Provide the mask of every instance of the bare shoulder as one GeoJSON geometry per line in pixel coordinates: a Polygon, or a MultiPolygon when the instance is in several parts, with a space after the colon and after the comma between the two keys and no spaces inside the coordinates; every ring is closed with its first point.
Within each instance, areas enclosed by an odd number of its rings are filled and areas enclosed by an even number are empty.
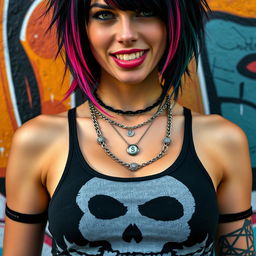
{"type": "Polygon", "coordinates": [[[193,112],[193,133],[197,140],[206,147],[213,156],[216,162],[218,162],[222,167],[224,176],[235,175],[240,176],[244,174],[245,172],[250,173],[250,164],[248,144],[247,136],[241,128],[232,122],[219,115],[214,114],[210,115],[201,115],[193,112]]]}
{"type": "Polygon", "coordinates": [[[65,131],[67,128],[67,118],[63,115],[40,115],[27,122],[17,129],[13,137],[12,144],[7,166],[6,175],[6,189],[8,205],[13,209],[21,212],[34,213],[42,212],[47,208],[48,198],[48,193],[45,184],[48,166],[50,165],[52,158],[57,156],[56,151],[56,145],[64,138],[65,131]]]}
{"type": "Polygon", "coordinates": [[[207,115],[202,115],[197,113],[193,113],[193,122],[194,130],[202,135],[207,137],[211,140],[214,140],[218,144],[224,147],[228,150],[234,150],[241,147],[246,147],[248,146],[246,134],[244,132],[241,128],[232,122],[226,119],[220,115],[215,114],[207,115]]]}
{"type": "MultiPolygon", "coordinates": [[[[246,135],[242,129],[238,126],[220,115],[216,114],[212,114],[208,115],[202,114],[196,112],[192,112],[193,124],[193,135],[194,139],[198,141],[199,143],[204,144],[208,148],[213,147],[214,151],[221,150],[227,151],[226,153],[235,151],[238,149],[242,150],[248,148],[248,144],[246,135]]],[[[176,104],[176,112],[177,116],[183,115],[183,108],[180,104],[176,104]]]]}
{"type": "MultiPolygon", "coordinates": [[[[15,131],[12,141],[11,151],[10,153],[9,162],[14,162],[17,158],[23,165],[30,166],[35,166],[38,168],[31,168],[31,171],[38,172],[38,176],[47,166],[47,161],[52,153],[54,147],[60,140],[64,138],[64,134],[66,134],[68,128],[67,118],[64,113],[56,115],[40,115],[30,120],[25,123],[15,131]]],[[[26,171],[30,170],[27,167],[26,171]]],[[[12,163],[8,164],[12,166],[12,163]]]]}
{"type": "Polygon", "coordinates": [[[42,114],[30,120],[25,123],[15,131],[13,138],[13,142],[28,149],[32,149],[41,148],[42,150],[46,147],[50,146],[51,143],[54,143],[54,141],[63,130],[66,129],[67,121],[63,114],[57,115],[44,115],[42,114]]]}

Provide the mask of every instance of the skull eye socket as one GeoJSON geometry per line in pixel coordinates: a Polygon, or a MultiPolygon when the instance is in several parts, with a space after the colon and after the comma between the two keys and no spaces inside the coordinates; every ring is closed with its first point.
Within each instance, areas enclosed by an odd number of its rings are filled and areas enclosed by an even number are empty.
{"type": "Polygon", "coordinates": [[[88,203],[88,207],[92,215],[93,215],[98,219],[112,219],[120,217],[125,215],[127,211],[127,207],[126,207],[120,202],[116,199],[112,197],[105,195],[96,195],[90,199],[88,203]]]}
{"type": "Polygon", "coordinates": [[[171,221],[179,219],[183,216],[183,207],[181,203],[176,199],[168,196],[163,196],[151,200],[147,202],[142,205],[139,205],[139,211],[142,215],[150,218],[155,220],[166,221],[171,221]]]}

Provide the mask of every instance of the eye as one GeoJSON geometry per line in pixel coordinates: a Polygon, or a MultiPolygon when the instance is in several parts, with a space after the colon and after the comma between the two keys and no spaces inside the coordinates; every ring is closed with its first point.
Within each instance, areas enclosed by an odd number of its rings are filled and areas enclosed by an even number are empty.
{"type": "Polygon", "coordinates": [[[142,17],[151,17],[156,16],[154,12],[152,11],[139,11],[137,14],[137,16],[142,17]]]}
{"type": "Polygon", "coordinates": [[[98,219],[112,219],[120,217],[125,215],[127,211],[127,207],[125,206],[115,198],[105,195],[96,195],[90,199],[88,203],[88,207],[91,213],[98,219]]]}
{"type": "Polygon", "coordinates": [[[96,19],[103,20],[109,20],[114,18],[115,17],[113,13],[109,11],[99,11],[95,13],[95,15],[94,13],[92,17],[96,19]]]}

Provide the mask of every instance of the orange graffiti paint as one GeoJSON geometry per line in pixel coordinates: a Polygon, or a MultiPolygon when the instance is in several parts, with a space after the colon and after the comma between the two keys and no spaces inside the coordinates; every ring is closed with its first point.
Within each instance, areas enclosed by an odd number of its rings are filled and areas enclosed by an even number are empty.
{"type": "Polygon", "coordinates": [[[219,11],[228,12],[228,13],[243,17],[245,17],[256,18],[256,1],[254,0],[208,0],[210,7],[213,11],[219,11]]]}

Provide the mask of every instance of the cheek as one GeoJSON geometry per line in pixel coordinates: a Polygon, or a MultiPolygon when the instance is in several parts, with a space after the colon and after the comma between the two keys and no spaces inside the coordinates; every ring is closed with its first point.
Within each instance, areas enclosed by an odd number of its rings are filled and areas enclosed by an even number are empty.
{"type": "Polygon", "coordinates": [[[96,26],[91,25],[90,27],[89,25],[87,30],[88,36],[93,52],[98,54],[102,51],[106,49],[107,49],[108,43],[108,37],[109,33],[107,33],[107,31],[103,29],[100,29],[96,26]]]}
{"type": "Polygon", "coordinates": [[[154,48],[155,46],[155,50],[160,53],[161,52],[162,54],[162,49],[164,50],[166,46],[167,34],[166,30],[165,25],[161,24],[155,24],[151,26],[144,27],[143,31],[146,36],[147,39],[154,48]]]}

